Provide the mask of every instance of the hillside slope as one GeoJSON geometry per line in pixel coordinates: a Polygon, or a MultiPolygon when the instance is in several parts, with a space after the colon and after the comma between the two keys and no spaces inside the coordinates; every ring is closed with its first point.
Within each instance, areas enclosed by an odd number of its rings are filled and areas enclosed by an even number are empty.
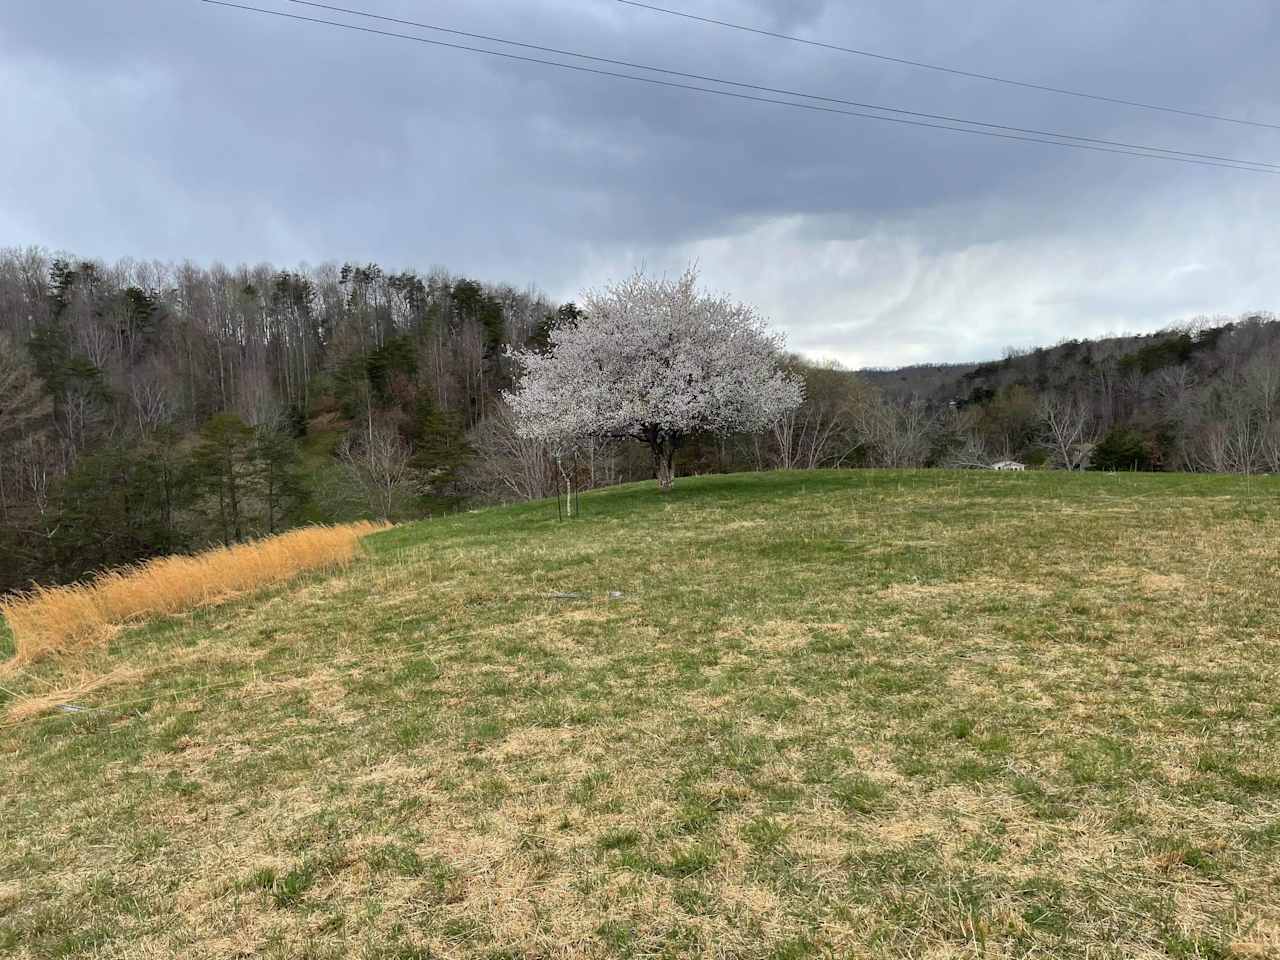
{"type": "Polygon", "coordinates": [[[1153,957],[1280,955],[1280,615],[1273,593],[1280,570],[1280,480],[1180,476],[824,471],[685,479],[665,498],[646,483],[586,495],[582,519],[559,524],[549,503],[490,510],[399,528],[368,540],[370,556],[336,577],[312,577],[246,600],[126,630],[82,664],[46,664],[2,683],[1,702],[116,672],[113,682],[76,700],[88,712],[48,715],[0,728],[0,951],[19,957],[584,957],[588,956],[1153,957]]]}
{"type": "Polygon", "coordinates": [[[961,406],[987,402],[1002,390],[1019,384],[1043,393],[1106,389],[1105,377],[1135,381],[1168,369],[1186,368],[1195,381],[1217,383],[1228,389],[1231,374],[1248,359],[1269,353],[1280,347],[1280,323],[1273,314],[1248,314],[1236,320],[1201,320],[1149,334],[1112,335],[1095,339],[1071,339],[1023,351],[1011,351],[1002,359],[981,362],[920,364],[894,369],[865,369],[858,375],[896,399],[908,400],[917,395],[933,402],[957,401],[961,406]]]}
{"type": "Polygon", "coordinates": [[[890,419],[893,450],[914,447],[914,457],[886,462],[869,432],[871,465],[922,466],[986,465],[1005,458],[1061,466],[1076,462],[1104,470],[1159,470],[1222,473],[1280,473],[1280,321],[1270,314],[1252,314],[1230,322],[1195,321],[1149,335],[1066,341],[979,364],[941,364],[859,372],[858,376],[908,413],[890,419]],[[1069,457],[1062,448],[1063,436],[1072,437],[1069,457]]]}

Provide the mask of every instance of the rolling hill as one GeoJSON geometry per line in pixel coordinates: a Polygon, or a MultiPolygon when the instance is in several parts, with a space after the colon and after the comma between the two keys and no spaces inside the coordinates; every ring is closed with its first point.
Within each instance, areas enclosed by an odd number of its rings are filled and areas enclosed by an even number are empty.
{"type": "Polygon", "coordinates": [[[84,656],[39,663],[1,679],[0,951],[16,957],[1082,957],[1280,956],[1280,734],[1279,479],[1129,474],[815,471],[682,479],[667,497],[643,483],[587,494],[581,519],[561,524],[548,502],[485,510],[395,528],[366,539],[367,556],[335,575],[308,575],[253,596],[125,628],[84,656]],[[16,711],[35,700],[64,710],[16,711]]]}

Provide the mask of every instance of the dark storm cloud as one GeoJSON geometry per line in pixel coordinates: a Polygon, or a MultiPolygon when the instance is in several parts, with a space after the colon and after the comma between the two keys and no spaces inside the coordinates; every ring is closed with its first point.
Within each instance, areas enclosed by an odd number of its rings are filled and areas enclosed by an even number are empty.
{"type": "MultiPolygon", "coordinates": [[[[1065,336],[1156,326],[1191,314],[1272,307],[1280,298],[1280,247],[1273,228],[1280,178],[1021,144],[807,112],[563,71],[178,0],[66,1],[0,9],[0,118],[9,134],[0,160],[0,243],[37,243],[93,255],[293,262],[360,257],[424,267],[436,264],[567,295],[642,265],[669,270],[697,257],[709,284],[757,303],[801,350],[860,363],[965,358],[1065,336]]],[[[670,0],[669,6],[838,43],[1058,85],[1256,119],[1280,120],[1274,59],[1280,28],[1270,3],[1120,2],[1065,5],[670,0]]],[[[986,84],[682,21],[605,0],[454,2],[351,0],[352,7],[655,65],[906,108],[1199,151],[1277,159],[1280,132],[1202,121],[986,84]]],[[[256,5],[398,31],[406,29],[264,0],[256,5]]]]}

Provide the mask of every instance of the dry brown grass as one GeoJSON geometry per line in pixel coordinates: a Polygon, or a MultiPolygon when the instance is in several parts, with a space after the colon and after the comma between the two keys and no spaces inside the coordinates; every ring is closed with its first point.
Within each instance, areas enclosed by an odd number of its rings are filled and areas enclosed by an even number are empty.
{"type": "Polygon", "coordinates": [[[115,626],[153,616],[175,614],[288,579],[304,571],[334,569],[346,565],[356,555],[361,538],[384,527],[373,523],[364,522],[335,526],[310,526],[253,542],[212,549],[194,555],[165,557],[104,573],[85,583],[35,590],[0,600],[0,614],[8,623],[14,639],[16,665],[98,644],[115,626]]]}
{"type": "Polygon", "coordinates": [[[75,680],[67,680],[50,689],[43,689],[19,697],[10,704],[5,713],[5,719],[10,722],[18,722],[39,716],[98,690],[133,680],[141,675],[140,671],[125,667],[118,667],[105,674],[89,674],[75,680]]]}

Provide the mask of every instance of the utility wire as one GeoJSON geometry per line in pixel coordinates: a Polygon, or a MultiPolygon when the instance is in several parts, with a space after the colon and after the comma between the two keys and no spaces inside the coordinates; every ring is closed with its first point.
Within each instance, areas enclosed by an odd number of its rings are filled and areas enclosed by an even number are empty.
{"type": "Polygon", "coordinates": [[[1275,175],[1280,173],[1259,161],[1216,161],[1156,152],[1139,152],[1146,148],[1124,149],[1066,140],[1015,134],[842,109],[834,107],[747,94],[543,59],[345,23],[221,0],[200,0],[207,4],[329,26],[372,35],[407,40],[433,46],[487,55],[493,57],[655,85],[716,95],[723,97],[795,108],[816,112],[1003,139],[1158,160],[1275,175]]]}
{"type": "Polygon", "coordinates": [[[1051,137],[1135,150],[1140,150],[1235,164],[1266,167],[1280,171],[1280,163],[1261,161],[1194,152],[982,121],[947,115],[936,114],[726,79],[587,54],[569,50],[460,30],[422,22],[386,16],[312,0],[286,0],[294,4],[453,35],[601,63],[756,91],[808,99],[866,110],[874,110],[901,115],[1043,137],[1051,137]]]}
{"type": "Polygon", "coordinates": [[[1280,130],[1280,124],[1208,113],[1058,87],[904,58],[813,40],[659,6],[638,0],[616,0],[621,4],[694,21],[801,44],[908,66],[1044,92],[1215,121],[1280,130]]]}

